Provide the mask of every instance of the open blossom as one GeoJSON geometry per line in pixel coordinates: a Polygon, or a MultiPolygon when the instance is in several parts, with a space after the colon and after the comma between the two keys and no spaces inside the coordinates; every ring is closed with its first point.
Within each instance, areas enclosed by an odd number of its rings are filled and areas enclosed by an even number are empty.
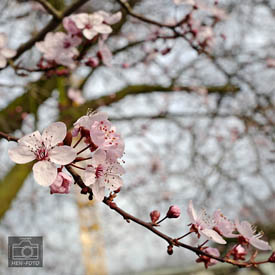
{"type": "Polygon", "coordinates": [[[214,230],[215,230],[221,235],[227,238],[235,238],[239,236],[239,234],[235,234],[233,233],[236,229],[236,227],[234,223],[228,219],[222,214],[220,210],[216,210],[214,213],[213,218],[214,226],[214,230]]]}
{"type": "Polygon", "coordinates": [[[205,212],[203,211],[202,210],[198,216],[193,206],[192,200],[190,200],[188,208],[188,213],[189,217],[191,220],[192,224],[190,230],[197,233],[199,237],[202,235],[208,239],[220,244],[226,244],[226,242],[216,231],[212,229],[214,227],[213,226],[207,218],[205,212]]]}
{"type": "Polygon", "coordinates": [[[7,38],[6,34],[2,33],[0,33],[0,68],[4,68],[5,67],[7,63],[7,59],[10,58],[14,57],[16,55],[16,51],[13,50],[6,47],[7,42],[7,38]]]}
{"type": "Polygon", "coordinates": [[[99,11],[95,12],[103,17],[105,23],[111,25],[118,23],[121,19],[122,17],[122,13],[120,11],[114,14],[111,14],[107,12],[101,10],[99,11]]]}
{"type": "Polygon", "coordinates": [[[73,179],[71,175],[61,172],[59,172],[55,180],[50,186],[50,192],[51,194],[55,193],[64,194],[68,194],[70,190],[70,186],[73,181],[73,179]]]}
{"type": "Polygon", "coordinates": [[[262,250],[271,250],[271,249],[270,245],[266,242],[259,239],[264,235],[261,233],[257,233],[256,235],[256,228],[252,226],[249,222],[245,221],[243,221],[240,223],[237,219],[236,224],[236,226],[238,231],[244,239],[245,242],[250,244],[256,248],[262,250]]]}
{"type": "Polygon", "coordinates": [[[86,37],[89,41],[93,38],[98,34],[108,34],[112,32],[112,28],[108,25],[104,23],[104,17],[101,15],[97,13],[90,14],[84,13],[79,13],[81,14],[77,14],[70,18],[74,21],[74,22],[77,28],[81,30],[85,38],[86,37]]]}
{"type": "Polygon", "coordinates": [[[91,162],[92,164],[87,167],[83,179],[84,183],[92,188],[93,193],[94,197],[97,201],[102,201],[104,197],[105,191],[105,187],[111,191],[115,191],[122,186],[122,180],[120,177],[120,175],[124,174],[124,170],[122,166],[117,162],[110,162],[107,157],[106,151],[98,149],[94,154],[91,162]]]}
{"type": "MultiPolygon", "coordinates": [[[[198,259],[195,261],[198,263],[203,262],[205,266],[205,268],[209,268],[207,267],[212,266],[216,264],[217,264],[218,261],[214,259],[204,255],[200,255],[198,259]]],[[[203,248],[202,251],[208,254],[213,256],[218,257],[220,256],[220,253],[218,249],[217,248],[205,247],[207,248],[203,248]]]]}
{"type": "Polygon", "coordinates": [[[68,35],[62,32],[58,32],[54,33],[50,31],[46,36],[44,41],[38,42],[35,44],[39,51],[40,51],[44,54],[44,58],[49,61],[54,61],[58,64],[66,66],[72,69],[75,68],[75,64],[74,59],[79,53],[75,47],[81,43],[81,39],[79,37],[75,36],[68,35]]]}
{"type": "Polygon", "coordinates": [[[66,125],[61,122],[55,122],[49,126],[43,131],[42,135],[37,131],[27,135],[18,140],[18,146],[8,150],[9,156],[14,163],[22,164],[27,163],[34,160],[39,160],[33,165],[33,170],[34,178],[38,184],[45,186],[49,186],[56,180],[57,174],[57,168],[55,164],[62,165],[66,165],[72,162],[76,157],[76,153],[73,148],[64,145],[60,146],[58,145],[63,142],[67,132],[66,125]]]}
{"type": "Polygon", "coordinates": [[[82,127],[90,131],[90,135],[91,139],[96,146],[100,149],[107,151],[107,157],[112,160],[122,157],[124,150],[124,143],[119,134],[116,132],[114,127],[112,127],[111,123],[108,119],[108,114],[103,112],[93,114],[84,116],[77,120],[74,125],[77,130],[82,127]]]}

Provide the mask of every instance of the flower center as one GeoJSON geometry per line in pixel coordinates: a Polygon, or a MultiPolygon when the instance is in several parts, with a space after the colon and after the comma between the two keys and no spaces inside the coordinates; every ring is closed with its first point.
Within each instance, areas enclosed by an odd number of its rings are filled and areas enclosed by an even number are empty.
{"type": "Polygon", "coordinates": [[[95,172],[96,178],[102,177],[104,175],[103,171],[103,167],[100,163],[100,165],[97,166],[99,167],[97,167],[95,172]]]}
{"type": "Polygon", "coordinates": [[[43,160],[47,160],[48,158],[48,152],[45,146],[43,146],[39,148],[35,151],[36,159],[40,161],[43,160]]]}

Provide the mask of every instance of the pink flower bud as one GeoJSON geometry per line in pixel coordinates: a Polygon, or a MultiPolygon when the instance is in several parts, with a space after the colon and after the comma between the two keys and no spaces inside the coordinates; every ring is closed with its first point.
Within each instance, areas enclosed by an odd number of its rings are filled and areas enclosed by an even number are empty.
{"type": "Polygon", "coordinates": [[[180,215],[180,208],[177,206],[173,205],[172,207],[171,205],[166,215],[168,218],[178,218],[180,215]]]}
{"type": "Polygon", "coordinates": [[[156,223],[158,220],[160,216],[160,212],[157,210],[155,210],[151,212],[150,215],[152,223],[156,223]]]}
{"type": "Polygon", "coordinates": [[[275,263],[275,252],[273,252],[270,257],[269,256],[268,262],[275,263]]]}

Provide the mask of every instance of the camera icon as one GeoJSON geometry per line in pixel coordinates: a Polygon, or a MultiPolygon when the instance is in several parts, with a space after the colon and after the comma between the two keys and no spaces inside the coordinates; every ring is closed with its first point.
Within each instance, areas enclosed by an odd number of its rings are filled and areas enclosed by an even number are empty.
{"type": "Polygon", "coordinates": [[[36,236],[31,237],[23,236],[22,237],[16,236],[10,236],[8,239],[8,267],[43,267],[43,238],[36,236]]]}
{"type": "Polygon", "coordinates": [[[38,260],[39,258],[39,248],[38,244],[34,244],[28,239],[24,240],[23,239],[20,243],[12,245],[12,258],[15,260],[38,260]]]}

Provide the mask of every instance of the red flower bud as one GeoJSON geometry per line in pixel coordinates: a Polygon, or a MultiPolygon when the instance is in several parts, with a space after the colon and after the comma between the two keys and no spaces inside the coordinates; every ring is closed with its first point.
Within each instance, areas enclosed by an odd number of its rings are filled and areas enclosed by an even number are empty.
{"type": "Polygon", "coordinates": [[[173,253],[173,246],[169,245],[167,248],[167,253],[170,255],[174,254],[173,253]]]}
{"type": "Polygon", "coordinates": [[[269,256],[268,262],[275,263],[275,252],[273,252],[270,257],[269,256]]]}
{"type": "Polygon", "coordinates": [[[177,206],[173,205],[172,207],[171,205],[166,215],[168,218],[177,218],[179,217],[181,213],[180,212],[180,208],[177,206]]]}
{"type": "Polygon", "coordinates": [[[151,212],[150,215],[152,223],[156,223],[158,220],[160,216],[160,212],[157,210],[155,210],[151,212]]]}

